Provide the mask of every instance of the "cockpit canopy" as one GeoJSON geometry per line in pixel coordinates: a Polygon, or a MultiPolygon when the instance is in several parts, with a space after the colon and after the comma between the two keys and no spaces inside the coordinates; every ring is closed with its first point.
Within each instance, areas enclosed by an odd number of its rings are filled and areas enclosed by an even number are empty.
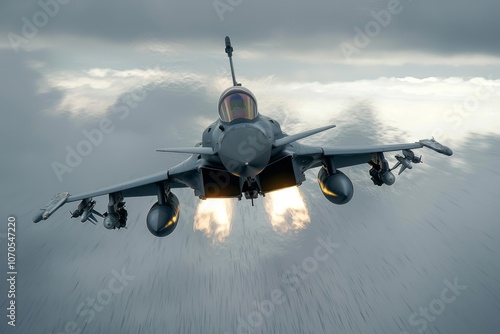
{"type": "Polygon", "coordinates": [[[258,116],[257,105],[254,95],[246,88],[239,86],[235,86],[224,91],[219,100],[219,111],[220,119],[224,122],[231,122],[237,119],[243,119],[252,120],[258,116]]]}

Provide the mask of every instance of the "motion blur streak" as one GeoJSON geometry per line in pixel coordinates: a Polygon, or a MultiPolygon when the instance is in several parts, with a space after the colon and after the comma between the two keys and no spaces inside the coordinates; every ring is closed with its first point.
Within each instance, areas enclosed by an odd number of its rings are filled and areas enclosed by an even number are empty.
{"type": "Polygon", "coordinates": [[[201,231],[209,237],[213,238],[213,243],[222,242],[230,234],[231,228],[231,223],[233,208],[232,203],[230,199],[207,199],[199,202],[194,219],[194,230],[201,231]]]}
{"type": "Polygon", "coordinates": [[[271,223],[274,230],[280,233],[304,229],[311,221],[308,210],[301,194],[297,187],[292,187],[283,189],[266,194],[265,201],[265,209],[268,214],[271,223]]]}

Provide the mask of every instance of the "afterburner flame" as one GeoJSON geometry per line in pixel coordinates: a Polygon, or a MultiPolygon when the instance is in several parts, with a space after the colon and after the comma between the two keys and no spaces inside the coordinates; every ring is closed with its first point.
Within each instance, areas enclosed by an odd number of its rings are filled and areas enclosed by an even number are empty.
{"type": "Polygon", "coordinates": [[[307,208],[299,190],[297,187],[291,187],[266,194],[265,201],[265,208],[268,214],[274,230],[278,232],[284,233],[292,231],[304,229],[310,222],[310,217],[307,208]]]}
{"type": "Polygon", "coordinates": [[[199,202],[194,219],[194,230],[202,231],[204,233],[209,237],[213,238],[213,242],[223,242],[226,237],[230,234],[231,228],[232,211],[233,211],[232,203],[230,199],[207,199],[199,202]]]}

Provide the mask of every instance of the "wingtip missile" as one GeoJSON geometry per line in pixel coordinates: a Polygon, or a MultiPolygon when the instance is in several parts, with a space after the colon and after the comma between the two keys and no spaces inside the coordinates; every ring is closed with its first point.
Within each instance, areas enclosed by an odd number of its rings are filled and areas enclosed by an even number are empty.
{"type": "Polygon", "coordinates": [[[431,139],[424,139],[419,141],[422,145],[444,155],[451,156],[453,155],[453,151],[448,147],[443,145],[438,142],[433,138],[431,139]]]}
{"type": "Polygon", "coordinates": [[[48,203],[44,209],[40,209],[33,217],[33,223],[37,223],[43,219],[43,220],[47,220],[53,213],[63,205],[65,204],[67,200],[70,195],[68,192],[61,192],[53,197],[53,199],[48,203]]]}

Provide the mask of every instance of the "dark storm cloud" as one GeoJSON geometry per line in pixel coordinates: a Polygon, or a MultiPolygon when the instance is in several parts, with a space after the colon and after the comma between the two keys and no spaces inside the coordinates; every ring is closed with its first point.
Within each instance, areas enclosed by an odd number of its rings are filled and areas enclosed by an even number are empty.
{"type": "MultiPolygon", "coordinates": [[[[128,42],[149,35],[171,41],[191,39],[196,40],[220,40],[221,36],[228,34],[244,40],[246,44],[257,43],[273,44],[278,48],[284,48],[294,50],[336,48],[342,42],[352,42],[356,34],[355,27],[365,32],[366,24],[375,20],[373,12],[387,11],[390,1],[283,1],[230,1],[226,0],[168,1],[80,1],[74,0],[58,8],[59,12],[38,32],[46,36],[65,34],[103,39],[114,42],[128,42]],[[219,4],[219,11],[214,4],[219,4]]],[[[381,31],[370,46],[370,50],[416,50],[447,54],[454,53],[473,53],[500,54],[500,44],[496,42],[500,27],[497,15],[500,10],[500,2],[493,0],[487,0],[477,3],[463,0],[459,1],[401,0],[397,14],[392,15],[386,27],[381,27],[381,31]]],[[[25,2],[3,2],[1,6],[1,28],[6,38],[8,32],[20,33],[23,24],[22,17],[32,20],[32,16],[41,9],[37,1],[25,2]]]]}

